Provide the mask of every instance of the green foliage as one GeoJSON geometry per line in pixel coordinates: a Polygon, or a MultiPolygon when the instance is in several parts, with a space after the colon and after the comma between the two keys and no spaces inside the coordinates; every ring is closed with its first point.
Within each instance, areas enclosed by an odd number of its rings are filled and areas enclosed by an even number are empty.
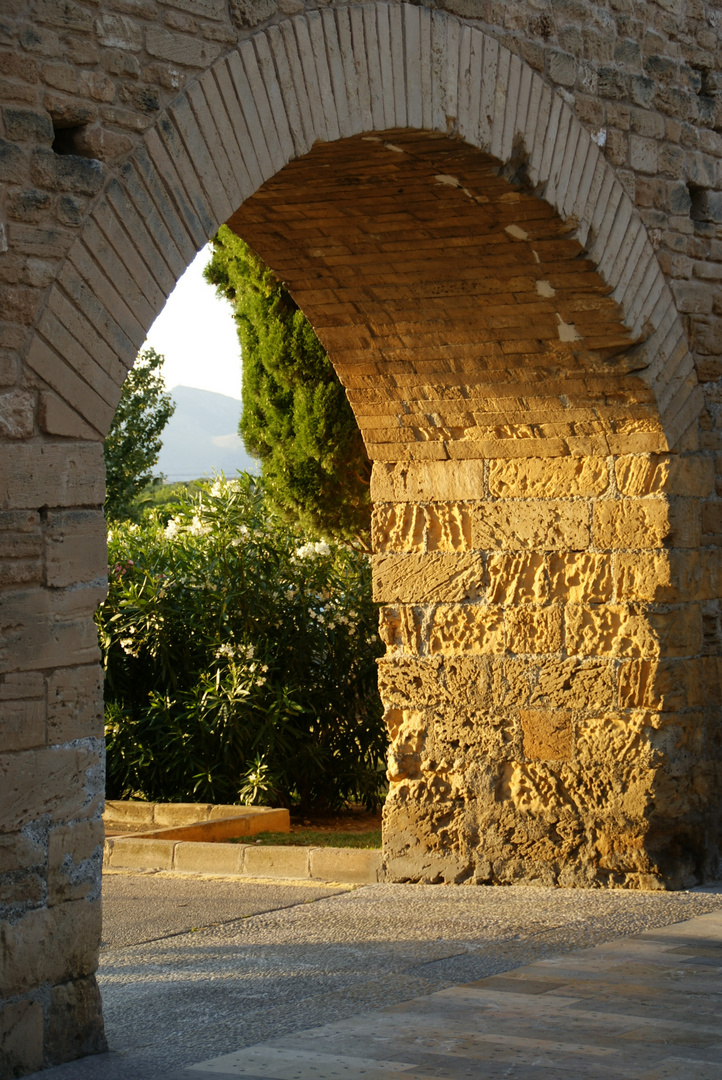
{"type": "Polygon", "coordinates": [[[160,370],[165,358],[150,348],[140,353],[123,386],[120,401],[104,445],[106,473],[106,493],[105,512],[108,520],[119,520],[134,515],[134,500],[153,480],[152,469],[156,465],[162,444],[161,434],[176,407],[165,390],[160,370]]]}
{"type": "Polygon", "coordinates": [[[240,432],[248,451],[260,459],[269,499],[278,511],[316,535],[347,540],[367,550],[369,545],[370,499],[369,495],[370,463],[346,394],[324,350],[307,319],[267,266],[225,225],[213,240],[214,252],[204,276],[233,304],[243,356],[242,409],[240,432]]]}
{"type": "Polygon", "coordinates": [[[249,837],[240,838],[234,842],[278,846],[342,847],[348,848],[380,849],[382,845],[382,833],[380,829],[361,832],[324,831],[308,828],[296,830],[288,834],[280,833],[262,832],[249,837]]]}
{"type": "Polygon", "coordinates": [[[139,797],[150,800],[266,803],[335,809],[352,800],[375,806],[381,797],[386,739],[376,681],[376,657],[381,653],[367,557],[345,546],[309,541],[301,532],[273,519],[265,506],[261,484],[246,474],[234,481],[200,484],[199,495],[187,495],[168,524],[150,514],[142,524],[126,522],[110,530],[110,592],[97,617],[106,673],[106,731],[108,758],[108,794],[110,798],[139,797]]]}

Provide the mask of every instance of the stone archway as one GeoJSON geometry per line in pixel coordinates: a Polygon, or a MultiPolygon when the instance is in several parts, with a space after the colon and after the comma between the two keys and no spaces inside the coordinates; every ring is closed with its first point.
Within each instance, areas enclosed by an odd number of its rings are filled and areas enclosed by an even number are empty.
{"type": "Polygon", "coordinates": [[[24,703],[9,766],[8,813],[18,836],[13,863],[21,870],[45,853],[48,893],[3,928],[13,1009],[44,1034],[47,1060],[97,1045],[100,1022],[93,975],[99,931],[97,893],[102,716],[92,612],[103,592],[102,437],[109,426],[126,371],[179,274],[217,226],[228,219],[286,280],[315,325],[349,393],[374,464],[375,579],[389,655],[381,664],[381,684],[393,741],[385,855],[389,880],[534,882],[652,887],[677,886],[709,873],[717,856],[717,657],[705,654],[703,604],[720,593],[718,549],[700,546],[702,503],[714,490],[714,462],[696,441],[701,400],[684,327],[640,216],[592,137],[558,93],[491,35],[448,14],[404,4],[368,3],[308,12],[253,34],[194,78],[110,177],[58,268],[23,359],[38,389],[40,435],[11,449],[3,497],[12,533],[43,548],[44,584],[11,594],[4,692],[24,703]],[[50,988],[49,1020],[45,1019],[37,988],[50,988]]]}

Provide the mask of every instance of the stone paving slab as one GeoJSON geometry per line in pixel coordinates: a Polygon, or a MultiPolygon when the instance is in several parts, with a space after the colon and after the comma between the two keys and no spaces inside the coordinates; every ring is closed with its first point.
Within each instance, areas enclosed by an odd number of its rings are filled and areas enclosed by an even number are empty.
{"type": "MultiPolygon", "coordinates": [[[[584,1013],[605,1014],[606,1033],[615,1040],[628,1011],[638,1015],[632,995],[619,1009],[620,997],[603,955],[592,947],[625,937],[622,954],[614,961],[656,970],[647,953],[660,929],[722,909],[722,886],[676,894],[518,887],[499,888],[402,885],[376,885],[330,892],[308,882],[249,882],[233,879],[128,874],[107,876],[104,883],[106,935],[99,972],[110,1052],[38,1073],[38,1080],[159,1080],[168,1073],[260,1045],[354,1059],[324,1064],[324,1068],[342,1068],[341,1076],[375,1080],[379,1069],[394,1070],[400,1078],[478,1076],[477,1063],[464,1052],[465,1041],[483,1030],[473,1017],[492,1014],[475,982],[497,976],[496,994],[517,1010],[514,1037],[525,1038],[523,1016],[564,1014],[575,1043],[590,1046],[584,1013]],[[193,904],[191,932],[179,932],[172,906],[193,904]],[[145,919],[159,918],[163,908],[170,913],[162,935],[149,942],[145,919]],[[397,1041],[413,1012],[419,1043],[397,1041]],[[367,1026],[354,1043],[346,1026],[360,1016],[367,1026]],[[446,1010],[435,1019],[425,1005],[435,994],[446,1010]],[[574,1015],[568,1008],[566,985],[574,981],[574,1015]],[[333,1025],[341,1025],[341,1041],[331,1041],[333,1025]],[[355,1059],[375,1061],[371,1075],[355,1059]],[[422,1043],[429,1032],[437,1040],[431,1048],[422,1043]],[[453,1054],[445,1052],[452,1036],[458,1044],[453,1054]],[[382,1041],[365,1035],[369,1025],[382,1041]],[[557,966],[529,967],[548,960],[557,966]]],[[[639,985],[650,987],[640,1016],[667,1021],[672,1004],[675,1022],[716,1024],[714,943],[697,936],[693,948],[705,954],[671,953],[671,969],[694,972],[707,994],[692,1000],[680,978],[662,992],[645,977],[639,985]]],[[[517,1046],[511,1065],[487,1039],[485,1053],[497,1070],[488,1076],[555,1078],[565,1075],[556,1067],[524,1064],[526,1050],[517,1046]]],[[[669,942],[665,946],[691,948],[688,939],[669,942]]],[[[630,995],[639,980],[627,977],[630,995]]],[[[684,1056],[676,1045],[669,1055],[684,1056]]],[[[262,1070],[245,1076],[269,1076],[262,1070]]]]}
{"type": "Polygon", "coordinates": [[[165,1080],[372,1080],[447,1080],[471,1076],[479,1080],[501,1077],[573,1077],[577,1080],[687,1080],[718,1080],[722,1074],[722,911],[718,911],[669,927],[534,964],[343,1021],[267,1042],[168,1075],[165,1080]]]}

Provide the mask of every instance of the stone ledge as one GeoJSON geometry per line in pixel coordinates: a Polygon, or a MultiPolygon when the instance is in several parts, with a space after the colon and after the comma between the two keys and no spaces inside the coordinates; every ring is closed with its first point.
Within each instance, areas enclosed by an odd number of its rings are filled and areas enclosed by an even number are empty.
{"type": "Polygon", "coordinates": [[[180,841],[168,839],[151,839],[134,836],[125,838],[110,838],[105,841],[103,867],[110,869],[158,870],[214,874],[229,876],[328,881],[356,884],[377,883],[381,866],[381,851],[371,849],[321,848],[180,841]]]}

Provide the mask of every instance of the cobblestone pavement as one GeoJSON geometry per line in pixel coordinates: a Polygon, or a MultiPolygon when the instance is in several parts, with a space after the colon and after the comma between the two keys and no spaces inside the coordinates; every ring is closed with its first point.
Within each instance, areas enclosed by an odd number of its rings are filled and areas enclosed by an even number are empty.
{"type": "Polygon", "coordinates": [[[719,1080],[722,943],[722,886],[680,893],[637,893],[616,891],[381,885],[346,891],[280,883],[254,883],[221,880],[209,890],[209,880],[125,874],[105,879],[107,923],[117,944],[103,947],[100,971],[110,1052],[35,1074],[45,1080],[220,1080],[233,1076],[290,1080],[366,1080],[511,1077],[648,1080],[719,1080]],[[182,933],[168,920],[164,937],[143,941],[138,905],[185,903],[197,891],[206,912],[205,925],[182,933]],[[132,890],[134,932],[127,929],[128,896],[132,890]],[[212,900],[215,890],[223,919],[212,900]]]}

